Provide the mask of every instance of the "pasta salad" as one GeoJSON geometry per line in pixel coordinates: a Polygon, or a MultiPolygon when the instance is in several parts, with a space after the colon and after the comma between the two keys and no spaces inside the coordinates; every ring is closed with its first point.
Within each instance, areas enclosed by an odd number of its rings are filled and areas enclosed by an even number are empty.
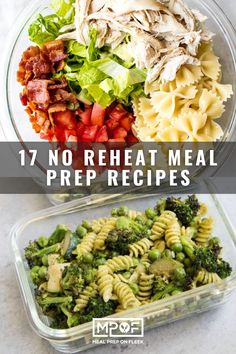
{"type": "Polygon", "coordinates": [[[216,237],[213,230],[214,222],[213,218],[207,216],[207,206],[199,201],[194,194],[183,200],[174,196],[159,200],[154,208],[148,208],[144,211],[131,210],[124,206],[111,209],[111,216],[90,220],[84,220],[73,233],[67,225],[58,225],[49,237],[42,236],[28,244],[25,250],[25,257],[29,266],[30,276],[35,286],[35,296],[43,314],[50,319],[51,327],[60,329],[73,327],[90,321],[94,318],[104,317],[112,314],[148,304],[210,283],[217,283],[231,275],[232,268],[222,257],[222,248],[220,239],[216,237]]]}
{"type": "Polygon", "coordinates": [[[198,11],[190,9],[183,0],[51,0],[51,13],[45,16],[39,15],[29,26],[29,38],[34,44],[23,52],[16,78],[22,86],[21,101],[25,107],[33,128],[40,137],[49,141],[76,142],[122,142],[135,143],[139,141],[152,141],[157,142],[168,141],[217,141],[223,136],[223,130],[218,121],[225,111],[225,103],[233,94],[232,85],[222,83],[223,74],[219,58],[214,54],[213,34],[204,27],[206,17],[198,11]]]}

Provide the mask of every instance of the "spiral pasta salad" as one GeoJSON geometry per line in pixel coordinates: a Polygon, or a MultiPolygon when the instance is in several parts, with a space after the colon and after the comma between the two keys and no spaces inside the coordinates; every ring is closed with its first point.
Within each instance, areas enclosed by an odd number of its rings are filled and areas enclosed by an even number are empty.
{"type": "Polygon", "coordinates": [[[223,74],[219,58],[214,54],[213,34],[204,27],[206,17],[196,10],[190,9],[183,0],[51,0],[52,13],[45,16],[40,14],[29,26],[29,38],[34,44],[27,48],[22,55],[17,74],[17,80],[22,86],[21,101],[25,108],[33,128],[40,137],[49,141],[74,142],[120,142],[135,143],[139,141],[152,141],[156,142],[171,141],[185,142],[190,141],[217,141],[223,136],[223,130],[218,121],[225,111],[225,103],[233,94],[231,85],[222,83],[223,74]]]}
{"type": "Polygon", "coordinates": [[[42,236],[29,243],[25,250],[25,257],[28,263],[30,271],[30,276],[35,286],[35,296],[43,314],[49,317],[51,323],[51,327],[60,329],[73,327],[90,321],[94,318],[103,317],[154,302],[206,284],[220,282],[231,274],[232,268],[222,257],[222,248],[220,239],[214,236],[214,220],[207,215],[207,206],[198,201],[197,196],[193,195],[184,200],[174,197],[159,200],[154,208],[148,208],[143,212],[131,210],[124,206],[111,209],[111,216],[88,221],[84,220],[73,233],[66,225],[58,225],[49,238],[42,236]]]}

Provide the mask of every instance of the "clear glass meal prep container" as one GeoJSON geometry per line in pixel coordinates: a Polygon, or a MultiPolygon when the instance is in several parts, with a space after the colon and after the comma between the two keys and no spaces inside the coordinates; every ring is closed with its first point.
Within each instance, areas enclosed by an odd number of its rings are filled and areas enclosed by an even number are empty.
{"type": "MultiPolygon", "coordinates": [[[[11,243],[13,254],[13,259],[24,303],[30,324],[37,334],[48,341],[56,350],[66,353],[73,353],[87,349],[97,345],[92,342],[92,323],[87,323],[67,330],[58,330],[50,328],[48,318],[43,315],[35,301],[33,284],[30,279],[28,266],[24,256],[24,248],[29,242],[40,235],[50,235],[57,224],[62,223],[66,224],[73,230],[84,219],[92,219],[109,215],[112,206],[126,205],[133,209],[141,210],[154,205],[161,195],[98,195],[91,197],[87,197],[34,213],[24,218],[14,226],[11,232],[11,243]]],[[[217,306],[225,302],[236,286],[236,234],[218,200],[217,195],[203,194],[198,198],[209,206],[209,215],[213,215],[215,222],[215,234],[221,238],[224,251],[224,258],[229,261],[234,271],[230,277],[217,284],[206,285],[167,299],[162,300],[128,311],[113,315],[110,317],[124,317],[128,318],[143,317],[144,321],[144,335],[147,330],[188,316],[192,314],[202,312],[217,306]]]]}

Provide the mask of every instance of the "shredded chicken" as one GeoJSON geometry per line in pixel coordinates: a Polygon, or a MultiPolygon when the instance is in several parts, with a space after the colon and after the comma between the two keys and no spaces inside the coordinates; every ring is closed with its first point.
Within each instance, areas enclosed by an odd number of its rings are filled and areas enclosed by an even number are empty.
{"type": "MultiPolygon", "coordinates": [[[[89,28],[94,27],[98,30],[97,46],[102,48],[105,44],[110,45],[114,48],[120,44],[128,34],[130,40],[129,47],[137,67],[141,69],[148,69],[147,81],[151,82],[157,79],[161,74],[161,80],[166,81],[173,80],[176,73],[180,66],[186,63],[194,63],[198,64],[196,57],[199,45],[203,41],[209,41],[213,35],[204,30],[201,24],[206,18],[198,10],[190,10],[186,4],[181,0],[75,0],[75,7],[76,12],[74,26],[75,30],[67,32],[65,27],[64,32],[58,39],[76,39],[80,44],[89,45],[89,28]],[[172,67],[169,75],[170,66],[167,61],[171,58],[172,67]]],[[[74,30],[72,25],[69,30],[74,30]]]]}

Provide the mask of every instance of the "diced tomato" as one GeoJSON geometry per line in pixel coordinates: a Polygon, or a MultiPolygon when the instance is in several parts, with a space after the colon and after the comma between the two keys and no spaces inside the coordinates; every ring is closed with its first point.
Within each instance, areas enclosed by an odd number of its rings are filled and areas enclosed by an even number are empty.
{"type": "Polygon", "coordinates": [[[83,111],[80,109],[77,110],[77,112],[80,118],[81,118],[81,122],[86,125],[90,125],[91,123],[91,117],[92,109],[92,105],[88,106],[86,106],[84,111],[83,111]]]}
{"type": "Polygon", "coordinates": [[[135,143],[139,142],[138,138],[135,137],[132,132],[129,132],[126,138],[126,141],[129,143],[135,143]]]}
{"type": "Polygon", "coordinates": [[[47,132],[42,132],[40,133],[40,137],[41,139],[51,141],[52,137],[53,137],[54,133],[51,129],[48,129],[47,132]]]}
{"type": "Polygon", "coordinates": [[[109,116],[110,118],[115,120],[118,121],[123,118],[127,115],[127,111],[125,109],[121,104],[117,104],[113,110],[109,113],[109,116]]]}
{"type": "Polygon", "coordinates": [[[20,99],[23,106],[27,106],[28,100],[27,95],[20,93],[20,99]]]}
{"type": "Polygon", "coordinates": [[[127,132],[124,128],[120,127],[117,127],[113,132],[113,136],[115,139],[119,138],[123,139],[126,138],[127,134],[127,132]]]}
{"type": "Polygon", "coordinates": [[[77,133],[76,130],[71,130],[67,129],[64,131],[65,141],[69,141],[69,139],[71,136],[76,137],[77,137],[77,133]]]}
{"type": "Polygon", "coordinates": [[[130,114],[120,120],[119,122],[120,126],[124,128],[125,129],[127,130],[125,131],[129,131],[131,128],[132,123],[134,120],[133,116],[130,114]]]}
{"type": "Polygon", "coordinates": [[[108,135],[106,126],[102,126],[97,133],[96,138],[96,142],[107,142],[108,140],[108,135]]]}
{"type": "Polygon", "coordinates": [[[113,130],[117,127],[119,126],[119,122],[112,119],[108,119],[105,123],[108,129],[109,130],[113,130]]]}
{"type": "Polygon", "coordinates": [[[91,116],[91,124],[93,125],[97,125],[101,127],[103,126],[105,117],[106,110],[98,104],[96,103],[94,103],[91,116]]]}
{"type": "Polygon", "coordinates": [[[83,133],[85,128],[85,126],[82,122],[78,122],[77,125],[77,134],[79,139],[81,139],[83,133]]]}
{"type": "Polygon", "coordinates": [[[96,125],[92,125],[94,126],[85,126],[85,127],[82,137],[82,141],[85,142],[93,142],[95,141],[96,133],[97,135],[98,126],[96,125]]]}
{"type": "Polygon", "coordinates": [[[53,113],[53,118],[56,124],[64,128],[69,129],[76,129],[76,121],[74,112],[70,110],[65,110],[67,111],[57,112],[53,113]]]}

